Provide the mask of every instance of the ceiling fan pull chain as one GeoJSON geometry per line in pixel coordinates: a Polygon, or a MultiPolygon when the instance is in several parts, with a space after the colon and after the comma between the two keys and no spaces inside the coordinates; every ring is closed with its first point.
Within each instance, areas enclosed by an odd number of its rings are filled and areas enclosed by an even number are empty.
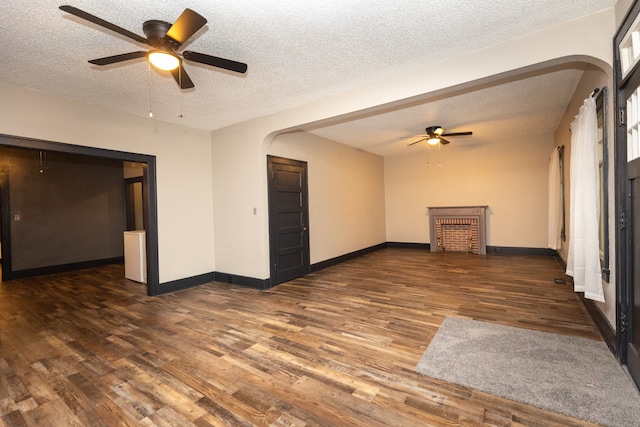
{"type": "Polygon", "coordinates": [[[151,71],[151,65],[149,61],[148,66],[148,85],[149,105],[149,117],[151,118],[153,117],[152,108],[152,92],[151,71]]]}
{"type": "Polygon", "coordinates": [[[180,108],[179,113],[179,117],[182,118],[183,116],[182,111],[183,113],[182,106],[182,67],[180,67],[178,68],[179,78],[179,105],[180,108]]]}
{"type": "Polygon", "coordinates": [[[425,150],[426,156],[426,163],[428,167],[430,165],[429,158],[429,146],[427,145],[425,150]]]}
{"type": "Polygon", "coordinates": [[[45,152],[41,150],[39,153],[39,157],[40,165],[39,172],[40,174],[44,174],[45,168],[44,164],[46,159],[46,152],[45,152]]]}

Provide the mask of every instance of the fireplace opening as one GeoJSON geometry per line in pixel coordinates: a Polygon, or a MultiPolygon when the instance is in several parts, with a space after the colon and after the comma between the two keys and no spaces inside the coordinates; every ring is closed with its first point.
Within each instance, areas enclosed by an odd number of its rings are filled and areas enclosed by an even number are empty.
{"type": "Polygon", "coordinates": [[[436,218],[436,235],[442,252],[446,251],[474,253],[478,255],[478,226],[476,218],[436,218]]]}
{"type": "Polygon", "coordinates": [[[462,252],[486,255],[486,206],[470,206],[468,207],[429,207],[430,225],[430,243],[431,251],[446,252],[462,252]]]}

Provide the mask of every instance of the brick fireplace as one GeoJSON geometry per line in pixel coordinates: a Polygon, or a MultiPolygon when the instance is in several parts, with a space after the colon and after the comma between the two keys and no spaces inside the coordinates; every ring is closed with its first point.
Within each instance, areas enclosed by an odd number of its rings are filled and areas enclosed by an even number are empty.
{"type": "Polygon", "coordinates": [[[482,255],[486,254],[486,210],[487,206],[464,206],[460,207],[429,207],[430,241],[430,247],[432,252],[444,252],[448,251],[473,253],[482,255]]]}

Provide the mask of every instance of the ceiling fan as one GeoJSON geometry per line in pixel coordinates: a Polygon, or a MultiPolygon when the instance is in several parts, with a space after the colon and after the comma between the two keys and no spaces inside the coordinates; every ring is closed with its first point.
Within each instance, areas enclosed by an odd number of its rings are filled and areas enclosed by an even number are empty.
{"type": "Polygon", "coordinates": [[[193,10],[186,8],[173,24],[158,20],[149,20],[144,22],[142,28],[146,37],[143,37],[68,4],[58,7],[62,10],[83,19],[127,37],[137,42],[151,46],[152,50],[131,52],[97,59],[89,60],[90,63],[101,66],[141,58],[146,56],[151,64],[162,70],[170,71],[179,86],[183,89],[193,88],[194,84],[184,69],[183,64],[183,59],[232,71],[245,74],[248,64],[187,50],[178,55],[177,51],[182,45],[201,28],[206,24],[207,20],[193,10]]]}
{"type": "Polygon", "coordinates": [[[430,145],[435,145],[440,144],[445,145],[451,143],[442,136],[461,136],[472,135],[472,131],[460,132],[445,133],[445,129],[440,126],[430,126],[425,129],[427,134],[422,138],[407,145],[411,146],[420,142],[425,141],[430,145]]]}

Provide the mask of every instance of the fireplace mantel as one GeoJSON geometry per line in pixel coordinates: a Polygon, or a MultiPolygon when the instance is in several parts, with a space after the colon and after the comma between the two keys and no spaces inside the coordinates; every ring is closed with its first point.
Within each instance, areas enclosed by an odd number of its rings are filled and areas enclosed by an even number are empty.
{"type": "Polygon", "coordinates": [[[476,219],[478,224],[478,237],[477,241],[478,247],[478,254],[486,255],[486,211],[489,206],[455,206],[453,207],[428,207],[430,231],[430,247],[432,252],[438,251],[439,249],[436,243],[439,240],[436,232],[436,220],[439,218],[469,218],[476,219]]]}

